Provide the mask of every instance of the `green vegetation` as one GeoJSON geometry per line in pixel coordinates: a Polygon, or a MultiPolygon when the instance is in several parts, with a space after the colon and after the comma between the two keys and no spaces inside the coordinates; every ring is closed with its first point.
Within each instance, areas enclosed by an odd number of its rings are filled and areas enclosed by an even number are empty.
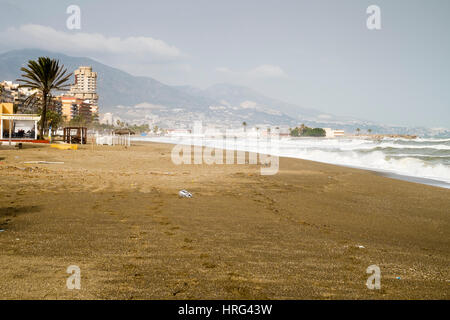
{"type": "Polygon", "coordinates": [[[150,131],[150,128],[148,124],[144,124],[142,125],[136,125],[128,126],[129,129],[137,133],[148,132],[150,131]]]}
{"type": "Polygon", "coordinates": [[[320,128],[309,128],[303,124],[299,127],[295,127],[294,129],[290,129],[290,136],[297,137],[325,137],[326,133],[324,129],[320,128]]]}
{"type": "Polygon", "coordinates": [[[46,116],[47,122],[47,126],[52,128],[52,132],[54,133],[59,127],[63,122],[63,117],[59,113],[52,110],[47,110],[47,114],[46,116]]]}
{"type": "Polygon", "coordinates": [[[40,122],[39,134],[41,139],[44,137],[44,134],[48,124],[47,121],[47,108],[51,98],[51,94],[53,90],[66,90],[70,85],[68,82],[72,74],[66,74],[67,70],[64,66],[60,66],[58,60],[47,58],[49,57],[39,57],[37,61],[29,60],[27,66],[21,68],[23,79],[16,79],[22,84],[19,86],[37,90],[41,98],[41,110],[42,118],[40,122]]]}

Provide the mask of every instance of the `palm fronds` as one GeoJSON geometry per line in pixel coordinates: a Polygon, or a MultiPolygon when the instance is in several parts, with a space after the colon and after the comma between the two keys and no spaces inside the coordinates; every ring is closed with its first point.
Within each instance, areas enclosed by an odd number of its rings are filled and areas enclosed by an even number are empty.
{"type": "Polygon", "coordinates": [[[23,73],[22,78],[16,80],[20,83],[20,87],[33,89],[37,90],[41,97],[35,95],[38,93],[32,94],[34,101],[42,101],[42,107],[41,114],[42,118],[40,122],[40,136],[43,137],[46,127],[46,121],[47,107],[51,98],[51,92],[55,90],[63,91],[68,89],[70,85],[68,82],[73,73],[68,74],[63,65],[59,66],[59,61],[48,57],[39,57],[37,61],[31,60],[28,62],[27,67],[22,67],[21,70],[23,73]]]}

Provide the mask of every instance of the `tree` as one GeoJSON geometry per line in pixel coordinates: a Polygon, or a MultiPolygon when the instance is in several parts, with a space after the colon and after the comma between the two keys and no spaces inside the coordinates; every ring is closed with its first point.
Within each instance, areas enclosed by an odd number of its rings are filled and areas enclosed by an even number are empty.
{"type": "Polygon", "coordinates": [[[246,132],[247,123],[244,121],[242,124],[244,128],[244,132],[246,132]]]}
{"type": "Polygon", "coordinates": [[[40,138],[43,139],[47,124],[47,108],[50,101],[52,90],[66,90],[71,85],[66,82],[71,78],[72,73],[66,75],[67,69],[64,69],[64,65],[60,66],[59,61],[48,57],[39,57],[37,61],[31,60],[28,61],[27,67],[22,67],[21,70],[23,73],[21,79],[17,79],[21,84],[20,86],[25,88],[36,89],[41,95],[42,110],[41,108],[42,117],[39,130],[40,138]]]}
{"type": "Polygon", "coordinates": [[[32,114],[38,113],[38,115],[41,111],[38,105],[42,105],[41,98],[41,97],[38,93],[34,93],[26,98],[22,105],[22,113],[34,113],[32,114]]]}
{"type": "Polygon", "coordinates": [[[359,133],[361,130],[362,129],[358,128],[356,130],[358,134],[359,134],[359,133]]]}
{"type": "Polygon", "coordinates": [[[47,113],[46,120],[47,118],[47,125],[50,126],[51,126],[53,132],[55,132],[61,124],[63,121],[63,116],[58,113],[52,110],[48,110],[47,113]]]}
{"type": "Polygon", "coordinates": [[[290,136],[297,137],[301,136],[314,137],[322,137],[326,136],[326,132],[324,129],[320,128],[310,128],[304,125],[300,126],[293,129],[289,129],[290,131],[290,136]]]}
{"type": "Polygon", "coordinates": [[[372,129],[369,129],[367,130],[369,134],[372,132],[372,129]]]}
{"type": "Polygon", "coordinates": [[[325,137],[326,136],[326,132],[324,129],[320,128],[313,128],[305,127],[301,133],[301,136],[321,137],[325,137]]]}
{"type": "Polygon", "coordinates": [[[299,128],[297,127],[293,129],[290,128],[289,130],[290,132],[290,136],[296,137],[300,136],[299,128]]]}

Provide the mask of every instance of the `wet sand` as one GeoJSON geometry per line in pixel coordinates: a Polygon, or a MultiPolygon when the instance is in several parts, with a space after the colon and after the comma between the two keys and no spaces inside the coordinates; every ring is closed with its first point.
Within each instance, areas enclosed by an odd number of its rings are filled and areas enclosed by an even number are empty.
{"type": "Polygon", "coordinates": [[[59,150],[44,146],[25,146],[23,150],[0,148],[0,230],[0,298],[6,299],[448,299],[450,282],[450,190],[387,178],[372,172],[295,159],[281,158],[279,174],[261,177],[258,165],[174,165],[170,159],[171,144],[136,143],[132,147],[84,146],[77,150],[59,150]],[[81,290],[66,289],[67,268],[71,264],[81,268],[81,290]],[[368,290],[366,268],[374,264],[381,268],[381,290],[368,290]],[[64,162],[64,164],[26,164],[22,162],[38,160],[64,162]],[[190,199],[178,198],[178,192],[185,188],[195,196],[190,199]]]}

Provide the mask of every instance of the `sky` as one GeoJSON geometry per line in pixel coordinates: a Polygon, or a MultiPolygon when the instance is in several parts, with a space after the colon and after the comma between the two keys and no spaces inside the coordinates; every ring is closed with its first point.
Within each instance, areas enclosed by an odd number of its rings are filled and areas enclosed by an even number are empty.
{"type": "Polygon", "coordinates": [[[136,75],[149,76],[170,85],[187,85],[204,88],[220,82],[247,86],[273,98],[332,114],[370,120],[390,125],[441,127],[450,128],[450,0],[339,0],[226,0],[167,0],[163,1],[135,0],[122,1],[112,0],[42,0],[38,1],[16,0],[0,0],[0,52],[23,48],[39,48],[71,55],[88,57],[136,75]],[[368,30],[366,23],[369,15],[366,11],[371,4],[380,7],[381,30],[368,30]],[[80,29],[68,29],[66,23],[70,15],[65,12],[70,5],[77,5],[81,10],[80,29]]]}

